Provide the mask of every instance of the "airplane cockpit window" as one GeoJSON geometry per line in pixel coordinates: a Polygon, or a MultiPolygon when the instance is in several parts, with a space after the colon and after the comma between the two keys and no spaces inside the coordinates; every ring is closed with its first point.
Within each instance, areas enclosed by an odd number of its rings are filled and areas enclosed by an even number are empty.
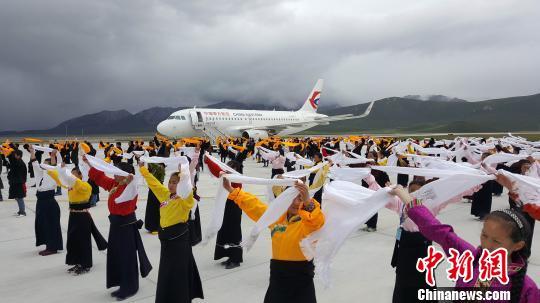
{"type": "Polygon", "coordinates": [[[176,118],[174,116],[170,116],[166,119],[168,120],[172,120],[176,118]]]}

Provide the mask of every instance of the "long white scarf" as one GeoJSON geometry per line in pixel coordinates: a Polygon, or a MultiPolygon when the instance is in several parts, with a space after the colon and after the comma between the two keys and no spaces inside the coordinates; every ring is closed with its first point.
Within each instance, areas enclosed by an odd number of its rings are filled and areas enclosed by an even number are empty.
{"type": "Polygon", "coordinates": [[[305,177],[316,171],[320,169],[325,165],[328,163],[326,162],[322,162],[318,164],[317,165],[307,169],[293,171],[282,174],[283,178],[291,178],[298,179],[304,177],[305,177]]]}
{"type": "Polygon", "coordinates": [[[371,169],[376,170],[383,171],[387,173],[391,173],[411,175],[422,176],[432,178],[442,178],[459,174],[465,174],[476,175],[481,176],[486,174],[481,171],[476,172],[478,173],[467,173],[459,171],[439,169],[418,168],[404,167],[379,166],[372,166],[371,169]]]}
{"type": "Polygon", "coordinates": [[[524,159],[528,157],[528,155],[518,155],[506,153],[498,153],[489,156],[484,159],[483,162],[484,163],[493,167],[496,167],[497,164],[502,163],[520,161],[518,160],[524,159]]]}
{"type": "Polygon", "coordinates": [[[148,155],[148,152],[146,151],[133,151],[132,153],[135,155],[141,156],[144,155],[148,155]]]}
{"type": "Polygon", "coordinates": [[[183,146],[185,147],[180,147],[176,153],[176,154],[181,155],[179,154],[183,153],[185,157],[186,156],[190,157],[192,160],[195,153],[195,147],[189,147],[183,146]]]}
{"type": "MultiPolygon", "coordinates": [[[[247,239],[242,242],[242,246],[246,248],[248,252],[249,251],[257,239],[261,231],[268,227],[279,219],[283,215],[285,214],[295,198],[298,196],[299,192],[295,187],[290,187],[282,193],[271,203],[252,229],[247,239]]],[[[294,182],[290,185],[294,184],[295,180],[287,180],[294,182]]]]}
{"type": "Polygon", "coordinates": [[[337,253],[349,235],[370,218],[380,209],[393,198],[389,193],[389,189],[385,188],[375,192],[356,184],[345,181],[333,181],[325,186],[323,193],[323,199],[322,210],[325,216],[325,223],[322,228],[314,232],[301,241],[301,247],[303,252],[307,259],[314,259],[316,273],[326,287],[330,286],[330,267],[332,259],[337,253]]]}
{"type": "Polygon", "coordinates": [[[33,147],[35,150],[44,152],[49,153],[53,152],[54,149],[47,147],[37,145],[33,145],[33,147]]]}
{"type": "Polygon", "coordinates": [[[432,212],[436,214],[449,203],[454,202],[456,197],[461,198],[465,192],[469,192],[473,189],[486,182],[496,178],[492,175],[481,175],[463,174],[452,172],[453,175],[446,176],[438,180],[429,183],[423,186],[419,189],[411,194],[411,196],[422,200],[423,205],[429,208],[432,212]]]}
{"type": "Polygon", "coordinates": [[[388,158],[387,165],[392,166],[397,166],[399,158],[397,157],[395,153],[391,154],[388,158]]]}
{"type": "Polygon", "coordinates": [[[274,160],[272,159],[278,156],[279,156],[279,152],[273,151],[268,149],[261,146],[258,147],[261,157],[266,160],[269,161],[274,160]]]}
{"type": "Polygon", "coordinates": [[[132,159],[134,155],[133,153],[124,153],[120,156],[124,159],[132,159]]]}
{"type": "Polygon", "coordinates": [[[87,182],[89,178],[89,174],[90,168],[82,159],[82,155],[80,158],[79,156],[79,169],[81,172],[83,181],[87,182]]]}
{"type": "Polygon", "coordinates": [[[503,170],[499,170],[497,171],[510,179],[514,182],[514,187],[519,196],[520,201],[521,201],[525,204],[531,203],[533,204],[540,205],[540,179],[536,178],[513,173],[503,170]]]}
{"type": "Polygon", "coordinates": [[[361,162],[350,163],[348,164],[364,163],[371,162],[375,162],[375,160],[366,158],[366,157],[359,155],[350,151],[347,152],[357,160],[361,162]]]}
{"type": "Polygon", "coordinates": [[[313,166],[314,164],[314,162],[301,156],[296,153],[292,152],[289,152],[285,154],[285,157],[290,160],[288,161],[295,162],[298,167],[300,165],[305,166],[313,166]]]}
{"type": "Polygon", "coordinates": [[[480,174],[477,169],[470,166],[468,166],[464,163],[457,163],[450,161],[445,160],[427,156],[412,155],[408,155],[416,164],[417,166],[425,168],[434,169],[449,170],[461,172],[466,173],[476,174],[480,174]]]}
{"type": "MultiPolygon", "coordinates": [[[[229,193],[223,186],[223,177],[219,177],[219,181],[218,191],[216,195],[213,211],[212,219],[206,230],[205,234],[204,245],[215,236],[222,226],[226,203],[229,193]]],[[[267,179],[250,177],[238,174],[230,174],[225,177],[232,183],[250,184],[254,184],[270,186],[292,186],[297,181],[293,179],[267,179]]],[[[272,209],[279,206],[283,198],[280,199],[283,193],[271,203],[268,209],[272,209]],[[277,202],[278,206],[274,206],[277,202]]],[[[288,206],[292,203],[292,199],[290,199],[288,206]]]]}
{"type": "Polygon", "coordinates": [[[329,172],[329,177],[334,180],[349,181],[361,185],[362,179],[369,175],[372,169],[368,168],[359,168],[343,167],[331,166],[329,172]]]}
{"type": "MultiPolygon", "coordinates": [[[[116,175],[120,176],[125,177],[129,176],[129,173],[125,172],[114,166],[102,160],[92,156],[86,154],[86,158],[92,167],[105,173],[105,174],[116,175]]],[[[136,198],[138,194],[138,181],[134,179],[133,181],[128,184],[120,195],[115,199],[115,203],[119,204],[125,202],[130,201],[136,198]]]]}
{"type": "MultiPolygon", "coordinates": [[[[207,152],[205,152],[205,157],[215,164],[218,165],[221,170],[230,174],[239,174],[238,172],[229,166],[212,156],[207,152]]],[[[206,170],[210,172],[210,169],[208,169],[206,170]]]]}

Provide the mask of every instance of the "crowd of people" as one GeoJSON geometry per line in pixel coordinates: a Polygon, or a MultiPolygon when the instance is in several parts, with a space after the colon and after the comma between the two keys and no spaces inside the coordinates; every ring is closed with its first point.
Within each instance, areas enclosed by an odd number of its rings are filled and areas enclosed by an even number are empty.
{"type": "Polygon", "coordinates": [[[46,246],[40,256],[54,255],[65,248],[60,225],[60,209],[56,197],[66,190],[70,208],[65,247],[67,271],[75,275],[85,274],[92,269],[92,237],[100,250],[107,250],[106,288],[119,287],[110,294],[120,301],[135,295],[139,288],[139,275],[146,277],[153,268],[146,254],[139,230],[144,227],[149,233],[158,235],[161,247],[155,302],[190,302],[195,298],[204,298],[203,287],[191,247],[215,239],[214,259],[228,269],[242,267],[244,250],[251,248],[262,228],[270,228],[272,248],[269,285],[263,302],[316,302],[314,277],[317,273],[325,284],[329,282],[330,262],[351,233],[360,229],[368,233],[377,231],[378,210],[385,207],[396,213],[397,231],[391,264],[395,269],[393,302],[416,302],[419,289],[435,289],[416,268],[418,259],[426,257],[433,241],[446,250],[471,251],[475,257],[472,281],[457,279],[456,288],[478,287],[484,290],[494,289],[511,291],[511,302],[540,302],[540,292],[534,280],[527,275],[527,264],[532,251],[535,221],[540,219],[540,143],[510,134],[502,138],[411,139],[363,136],[247,139],[243,138],[217,138],[214,145],[206,138],[185,138],[177,140],[155,137],[149,143],[138,140],[121,143],[74,141],[46,143],[32,138],[20,143],[6,141],[0,148],[0,171],[7,169],[7,186],[0,180],[0,202],[3,198],[1,189],[7,187],[8,198],[18,202],[17,218],[26,218],[25,200],[28,185],[36,188],[35,246],[46,246]],[[484,224],[480,233],[480,247],[461,239],[450,226],[440,222],[436,217],[447,205],[463,200],[471,202],[471,215],[484,224]],[[484,248],[491,252],[499,248],[507,249],[509,284],[480,280],[478,260],[484,248]],[[211,222],[201,222],[198,206],[198,181],[204,170],[220,180],[211,222]],[[91,210],[99,201],[100,191],[108,192],[107,204],[110,224],[108,238],[103,237],[92,220],[91,210]],[[144,221],[135,216],[140,184],[147,184],[148,192],[144,221]],[[270,167],[267,178],[256,178],[244,172],[244,161],[253,161],[262,167],[270,167]],[[259,184],[267,187],[267,199],[262,199],[244,190],[242,184],[259,184]],[[508,192],[508,209],[492,211],[492,197],[504,194],[508,192]],[[243,213],[257,223],[249,235],[242,235],[241,222],[243,213]],[[22,160],[27,152],[29,163],[22,160]]]}

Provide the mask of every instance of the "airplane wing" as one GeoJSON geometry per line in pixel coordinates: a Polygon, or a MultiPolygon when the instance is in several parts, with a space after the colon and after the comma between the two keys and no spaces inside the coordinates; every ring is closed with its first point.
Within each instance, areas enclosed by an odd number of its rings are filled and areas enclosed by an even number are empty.
{"type": "MultiPolygon", "coordinates": [[[[368,106],[366,110],[363,114],[355,116],[351,114],[338,115],[321,118],[317,118],[312,122],[315,123],[320,124],[329,122],[345,120],[356,119],[362,118],[368,116],[370,113],[374,104],[373,100],[368,106]]],[[[291,124],[289,125],[293,125],[295,124],[291,124]]]]}

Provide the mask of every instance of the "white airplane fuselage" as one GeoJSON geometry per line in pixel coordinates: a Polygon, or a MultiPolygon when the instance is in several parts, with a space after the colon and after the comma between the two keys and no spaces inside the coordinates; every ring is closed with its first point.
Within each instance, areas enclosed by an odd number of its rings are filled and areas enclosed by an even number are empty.
{"type": "Polygon", "coordinates": [[[260,138],[276,135],[291,135],[319,125],[326,125],[333,121],[363,118],[369,114],[373,105],[373,102],[368,106],[364,114],[356,116],[349,114],[334,116],[330,117],[326,115],[317,113],[318,103],[322,92],[323,80],[319,79],[299,110],[295,111],[274,111],[252,110],[220,109],[201,108],[185,109],[174,112],[168,119],[161,122],[157,127],[158,132],[168,137],[177,139],[183,137],[208,136],[214,139],[221,136],[260,138]]]}
{"type": "Polygon", "coordinates": [[[290,135],[313,127],[321,123],[310,123],[317,119],[326,118],[326,115],[314,113],[308,113],[300,111],[273,111],[251,110],[217,109],[196,108],[191,109],[186,109],[174,112],[168,119],[161,122],[157,127],[158,132],[168,137],[174,138],[204,136],[211,129],[217,129],[222,134],[228,136],[237,137],[251,133],[258,134],[254,137],[265,137],[265,135],[290,135]],[[290,124],[304,124],[296,127],[290,124]]]}

